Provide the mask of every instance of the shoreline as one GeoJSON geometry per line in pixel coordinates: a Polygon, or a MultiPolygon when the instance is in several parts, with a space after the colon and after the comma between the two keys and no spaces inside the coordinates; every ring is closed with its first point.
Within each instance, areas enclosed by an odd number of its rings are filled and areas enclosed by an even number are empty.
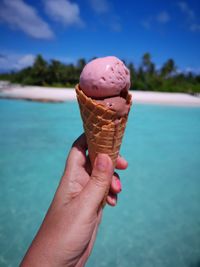
{"type": "MultiPolygon", "coordinates": [[[[70,101],[76,101],[76,94],[74,88],[57,88],[34,86],[26,86],[12,85],[5,88],[1,88],[0,93],[0,99],[11,99],[41,102],[60,103],[70,101]]],[[[200,107],[200,96],[195,96],[184,93],[172,93],[164,92],[142,91],[130,91],[133,97],[133,103],[138,104],[153,104],[175,106],[183,106],[200,107]]]]}

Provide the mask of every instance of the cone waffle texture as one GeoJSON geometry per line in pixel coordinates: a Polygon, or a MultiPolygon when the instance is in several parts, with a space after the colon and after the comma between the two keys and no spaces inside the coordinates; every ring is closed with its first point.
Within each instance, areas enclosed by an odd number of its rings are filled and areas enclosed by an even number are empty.
{"type": "MultiPolygon", "coordinates": [[[[77,99],[79,104],[81,116],[83,121],[83,125],[87,140],[89,155],[93,166],[95,158],[98,153],[104,153],[109,155],[112,160],[114,167],[115,167],[125,129],[128,116],[128,114],[122,117],[118,118],[117,113],[101,104],[97,103],[96,101],[85,95],[77,84],[76,89],[77,99]]],[[[131,105],[131,96],[132,95],[128,94],[126,99],[127,103],[131,105]]]]}

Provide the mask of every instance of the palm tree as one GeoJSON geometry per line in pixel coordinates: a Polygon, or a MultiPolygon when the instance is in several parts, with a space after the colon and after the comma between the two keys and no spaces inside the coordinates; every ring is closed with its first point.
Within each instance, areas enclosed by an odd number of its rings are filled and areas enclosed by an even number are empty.
{"type": "Polygon", "coordinates": [[[82,58],[78,60],[77,64],[77,68],[82,71],[82,70],[86,64],[86,60],[83,58],[82,58]]]}
{"type": "Polygon", "coordinates": [[[136,71],[134,66],[133,63],[129,63],[128,66],[128,68],[130,72],[131,88],[134,84],[136,79],[136,71]]]}
{"type": "Polygon", "coordinates": [[[176,68],[175,63],[173,59],[170,59],[166,61],[161,69],[161,76],[166,77],[170,76],[172,74],[176,71],[176,68]]]}
{"type": "Polygon", "coordinates": [[[60,61],[56,60],[51,60],[51,62],[48,69],[48,82],[51,84],[56,83],[60,83],[61,81],[62,72],[62,68],[63,64],[60,61]]]}
{"type": "Polygon", "coordinates": [[[44,85],[46,83],[48,70],[47,67],[48,67],[48,63],[43,59],[42,55],[39,54],[35,59],[32,70],[33,77],[33,81],[34,79],[36,85],[44,85]]]}
{"type": "Polygon", "coordinates": [[[145,53],[142,58],[142,64],[145,69],[148,70],[150,65],[151,65],[151,57],[150,53],[145,53]]]}

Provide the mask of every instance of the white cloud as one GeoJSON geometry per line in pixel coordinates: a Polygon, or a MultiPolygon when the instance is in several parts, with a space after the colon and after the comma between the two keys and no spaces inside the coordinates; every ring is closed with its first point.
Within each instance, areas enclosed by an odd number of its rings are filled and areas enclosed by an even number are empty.
{"type": "Polygon", "coordinates": [[[1,54],[0,59],[0,69],[4,71],[16,70],[20,70],[21,69],[32,65],[34,61],[35,57],[35,56],[31,54],[27,54],[23,55],[13,54],[9,53],[8,55],[1,54]]]}
{"type": "Polygon", "coordinates": [[[8,24],[12,29],[17,29],[21,30],[25,33],[34,38],[45,39],[51,39],[54,35],[48,24],[37,14],[37,10],[33,7],[29,5],[22,0],[3,0],[1,4],[0,13],[0,21],[1,21],[8,24]]]}
{"type": "Polygon", "coordinates": [[[198,23],[197,18],[197,17],[194,11],[186,2],[182,1],[181,1],[177,3],[178,6],[180,11],[183,13],[187,21],[187,25],[189,30],[193,32],[200,32],[200,23],[198,23]]]}
{"type": "Polygon", "coordinates": [[[200,32],[200,24],[194,23],[190,25],[190,30],[194,32],[200,32]]]}
{"type": "Polygon", "coordinates": [[[164,23],[162,24],[169,22],[170,20],[171,19],[169,14],[165,11],[164,11],[160,13],[156,16],[156,20],[160,23],[164,23]]]}
{"type": "Polygon", "coordinates": [[[71,1],[65,0],[44,0],[45,10],[48,15],[49,16],[54,20],[62,23],[67,26],[72,25],[74,25],[83,26],[84,24],[80,17],[80,10],[78,4],[70,2],[71,1]]]}
{"type": "Polygon", "coordinates": [[[89,2],[91,6],[94,11],[100,14],[101,13],[105,13],[109,11],[109,5],[108,0],[89,0],[89,2]]]}
{"type": "MultiPolygon", "coordinates": [[[[37,55],[31,54],[19,54],[12,52],[8,50],[4,50],[1,54],[0,52],[0,71],[10,71],[12,70],[17,71],[29,66],[32,66],[35,60],[36,56],[37,55]]],[[[68,57],[64,56],[56,56],[56,55],[53,57],[45,57],[46,62],[50,62],[52,59],[57,60],[65,64],[67,64],[71,63],[76,64],[77,58],[68,57]]]]}
{"type": "Polygon", "coordinates": [[[29,66],[33,65],[35,58],[35,56],[31,54],[26,54],[28,55],[25,55],[18,59],[18,60],[15,65],[16,69],[21,69],[26,67],[29,66]]]}
{"type": "Polygon", "coordinates": [[[153,26],[154,28],[155,23],[160,24],[167,24],[171,19],[170,15],[165,11],[163,11],[157,14],[158,15],[153,15],[148,17],[142,21],[141,20],[141,25],[146,29],[148,30],[152,28],[153,26]]]}
{"type": "Polygon", "coordinates": [[[116,15],[112,15],[110,18],[109,22],[108,24],[111,30],[115,32],[121,32],[122,30],[122,26],[120,21],[120,17],[116,15]]]}
{"type": "Polygon", "coordinates": [[[100,18],[100,23],[105,26],[106,26],[107,29],[109,29],[114,32],[121,32],[122,30],[122,25],[120,16],[115,13],[113,6],[109,1],[110,0],[86,0],[88,1],[91,8],[100,18]]]}
{"type": "Polygon", "coordinates": [[[110,26],[111,30],[115,32],[121,32],[122,30],[122,24],[121,26],[120,22],[112,22],[110,26]]]}
{"type": "Polygon", "coordinates": [[[191,72],[192,73],[196,75],[199,75],[200,73],[200,68],[196,68],[188,66],[189,67],[187,67],[183,70],[184,74],[185,72],[186,74],[191,72]]]}
{"type": "Polygon", "coordinates": [[[141,24],[145,29],[149,30],[151,27],[151,18],[148,18],[144,20],[141,22],[141,24]]]}
{"type": "Polygon", "coordinates": [[[178,2],[177,4],[179,8],[179,9],[188,17],[186,18],[190,20],[195,18],[195,14],[194,12],[189,6],[186,2],[182,1],[178,2]]]}

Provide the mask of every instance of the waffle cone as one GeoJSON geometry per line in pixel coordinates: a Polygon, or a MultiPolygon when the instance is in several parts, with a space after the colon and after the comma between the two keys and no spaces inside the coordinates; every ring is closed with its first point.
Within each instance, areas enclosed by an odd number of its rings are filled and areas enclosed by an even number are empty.
{"type": "MultiPolygon", "coordinates": [[[[103,105],[98,103],[94,100],[86,96],[77,84],[76,89],[77,99],[78,101],[84,129],[86,136],[88,147],[89,156],[91,161],[92,166],[93,166],[95,158],[98,153],[104,153],[109,155],[112,160],[114,168],[115,167],[125,129],[128,116],[128,114],[119,118],[118,117],[116,112],[108,108],[103,105]]],[[[132,95],[128,94],[126,99],[127,103],[131,105],[131,96],[132,95]]]]}

